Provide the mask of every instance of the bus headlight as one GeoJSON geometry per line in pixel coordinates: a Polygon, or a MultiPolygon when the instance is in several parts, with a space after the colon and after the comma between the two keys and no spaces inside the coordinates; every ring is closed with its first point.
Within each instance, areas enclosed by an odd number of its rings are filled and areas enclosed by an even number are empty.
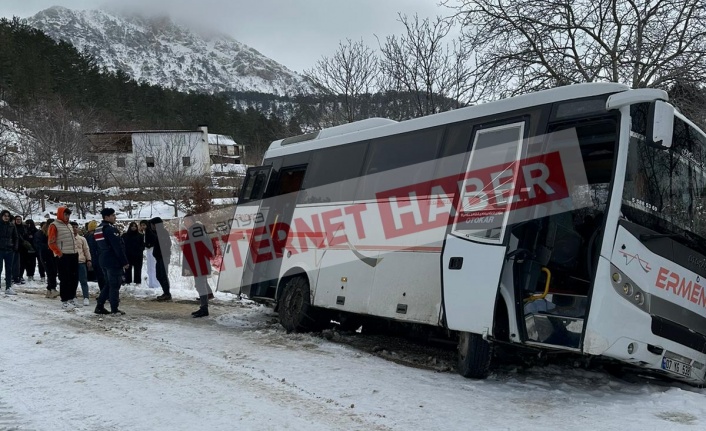
{"type": "Polygon", "coordinates": [[[627,296],[632,296],[633,292],[633,288],[631,284],[629,283],[625,283],[623,286],[623,293],[627,296]]]}
{"type": "Polygon", "coordinates": [[[637,304],[641,306],[644,304],[644,296],[641,292],[637,292],[634,296],[634,299],[637,304]]]}
{"type": "Polygon", "coordinates": [[[618,284],[620,283],[622,279],[621,275],[617,272],[614,272],[612,275],[612,279],[614,283],[618,284]]]}

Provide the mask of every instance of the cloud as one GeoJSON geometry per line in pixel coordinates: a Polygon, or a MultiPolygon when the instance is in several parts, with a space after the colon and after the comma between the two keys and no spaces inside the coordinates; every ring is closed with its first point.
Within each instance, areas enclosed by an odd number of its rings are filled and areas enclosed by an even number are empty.
{"type": "Polygon", "coordinates": [[[362,40],[372,48],[377,48],[376,34],[383,40],[386,35],[402,33],[402,25],[396,21],[398,11],[410,15],[417,13],[423,17],[448,14],[447,10],[437,6],[435,0],[212,0],[87,0],[3,0],[0,4],[0,12],[5,16],[17,15],[25,17],[57,4],[73,9],[94,9],[105,6],[109,8],[117,7],[134,9],[149,15],[169,15],[177,21],[197,27],[226,33],[286,66],[297,71],[312,67],[321,56],[329,56],[334,53],[340,41],[349,38],[353,40],[362,40]]]}

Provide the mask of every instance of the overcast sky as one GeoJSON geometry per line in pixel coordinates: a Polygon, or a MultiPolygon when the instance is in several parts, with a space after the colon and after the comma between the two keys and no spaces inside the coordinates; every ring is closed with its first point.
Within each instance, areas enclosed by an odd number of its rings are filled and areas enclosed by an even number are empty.
{"type": "Polygon", "coordinates": [[[58,5],[77,10],[96,9],[103,5],[127,5],[147,8],[152,12],[168,13],[178,21],[187,20],[208,26],[228,34],[293,70],[300,72],[311,67],[323,56],[330,56],[336,51],[339,41],[349,38],[355,41],[362,39],[371,48],[377,48],[376,34],[382,41],[386,35],[402,33],[403,26],[397,21],[397,12],[409,15],[416,13],[421,17],[433,17],[437,15],[449,15],[448,9],[438,6],[438,0],[0,0],[0,15],[9,18],[15,15],[25,18],[51,6],[58,5]]]}

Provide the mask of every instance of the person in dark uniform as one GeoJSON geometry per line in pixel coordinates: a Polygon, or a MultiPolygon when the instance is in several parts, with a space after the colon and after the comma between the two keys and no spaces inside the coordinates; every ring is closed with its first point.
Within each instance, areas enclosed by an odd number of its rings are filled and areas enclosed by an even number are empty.
{"type": "Polygon", "coordinates": [[[105,208],[100,211],[103,218],[102,222],[95,230],[94,235],[99,253],[99,264],[104,274],[106,282],[106,286],[101,291],[97,300],[97,305],[94,311],[97,314],[126,314],[118,308],[119,304],[119,290],[121,286],[124,272],[129,266],[123,243],[120,237],[119,231],[114,226],[116,216],[115,211],[111,208],[105,208]],[[107,300],[110,301],[111,311],[106,310],[104,305],[107,300]]]}

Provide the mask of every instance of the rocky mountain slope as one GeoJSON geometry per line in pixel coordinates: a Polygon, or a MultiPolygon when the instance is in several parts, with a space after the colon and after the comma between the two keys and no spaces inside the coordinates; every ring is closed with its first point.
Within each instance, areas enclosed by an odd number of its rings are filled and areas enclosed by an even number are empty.
{"type": "Polygon", "coordinates": [[[226,35],[220,34],[201,34],[176,24],[168,17],[148,17],[107,10],[76,11],[57,6],[42,11],[26,20],[29,25],[41,30],[56,40],[62,39],[72,44],[80,51],[86,52],[97,58],[98,64],[112,71],[120,70],[138,81],[186,91],[208,92],[233,91],[252,91],[282,95],[291,95],[311,92],[310,88],[301,76],[255,50],[226,35]]]}

